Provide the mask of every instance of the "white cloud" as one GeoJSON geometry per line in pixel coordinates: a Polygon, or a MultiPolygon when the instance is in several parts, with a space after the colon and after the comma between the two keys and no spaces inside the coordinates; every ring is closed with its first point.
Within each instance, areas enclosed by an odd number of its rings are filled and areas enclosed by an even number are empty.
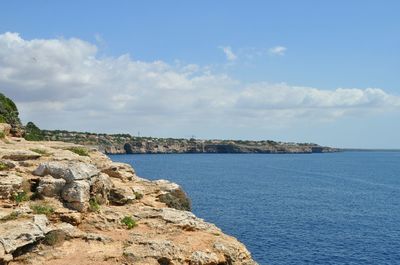
{"type": "Polygon", "coordinates": [[[237,59],[237,55],[233,52],[231,47],[229,46],[221,46],[220,49],[222,49],[227,59],[227,60],[231,61],[235,61],[237,59]]]}
{"type": "Polygon", "coordinates": [[[273,47],[269,49],[269,53],[272,55],[277,55],[281,56],[285,55],[285,53],[287,49],[286,47],[282,46],[277,46],[273,47]]]}
{"type": "Polygon", "coordinates": [[[333,90],[293,86],[286,84],[255,83],[247,84],[223,74],[217,74],[197,65],[171,65],[161,61],[147,62],[134,60],[128,55],[104,58],[97,55],[97,46],[78,39],[41,39],[25,40],[15,33],[0,34],[0,90],[17,101],[24,122],[31,120],[46,128],[59,128],[113,132],[135,132],[139,129],[145,134],[179,136],[201,132],[211,134],[218,132],[234,131],[240,128],[256,128],[260,130],[276,126],[286,126],[298,120],[329,121],[345,116],[396,110],[400,110],[400,97],[390,94],[379,88],[340,88],[333,90]]]}

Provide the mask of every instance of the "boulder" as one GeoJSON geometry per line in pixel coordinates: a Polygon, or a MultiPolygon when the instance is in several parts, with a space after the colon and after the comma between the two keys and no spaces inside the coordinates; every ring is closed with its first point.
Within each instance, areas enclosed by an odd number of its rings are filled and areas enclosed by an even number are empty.
{"type": "Polygon", "coordinates": [[[63,179],[59,179],[53,178],[53,177],[49,175],[39,179],[39,184],[37,188],[37,192],[42,195],[48,197],[56,197],[60,195],[66,183],[67,182],[63,179]]]}
{"type": "Polygon", "coordinates": [[[14,193],[18,192],[21,188],[23,183],[23,178],[14,174],[10,173],[0,172],[0,199],[8,199],[12,197],[14,193]]]}
{"type": "Polygon", "coordinates": [[[157,184],[161,191],[159,196],[158,197],[159,201],[164,202],[168,207],[173,208],[180,210],[190,211],[191,209],[191,202],[188,196],[187,195],[179,185],[166,180],[159,180],[154,182],[157,184]]]}
{"type": "Polygon", "coordinates": [[[78,211],[83,212],[87,210],[89,204],[90,192],[90,186],[88,182],[84,181],[75,181],[71,183],[67,183],[62,191],[62,197],[68,207],[78,211]]]}
{"type": "Polygon", "coordinates": [[[123,205],[132,202],[136,198],[133,192],[130,188],[124,187],[120,187],[116,188],[112,188],[109,193],[108,198],[111,203],[115,205],[123,205]]]}
{"type": "Polygon", "coordinates": [[[99,171],[94,165],[80,162],[65,162],[51,161],[53,162],[48,162],[40,164],[37,169],[32,173],[39,176],[50,175],[55,178],[63,178],[68,183],[79,180],[88,180],[94,176],[98,175],[99,171]]]}

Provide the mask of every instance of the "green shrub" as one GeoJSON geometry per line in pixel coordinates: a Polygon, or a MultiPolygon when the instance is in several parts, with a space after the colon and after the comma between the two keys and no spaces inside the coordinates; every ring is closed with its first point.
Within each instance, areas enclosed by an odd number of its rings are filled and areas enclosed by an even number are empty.
{"type": "Polygon", "coordinates": [[[5,163],[0,161],[0,171],[9,169],[10,167],[9,168],[8,164],[5,163]]]}
{"type": "Polygon", "coordinates": [[[34,149],[30,149],[30,150],[43,156],[50,156],[51,154],[45,150],[36,148],[32,148],[34,149]]]}
{"type": "Polygon", "coordinates": [[[0,122],[3,123],[7,123],[9,124],[14,128],[22,126],[20,120],[18,116],[19,115],[18,110],[14,102],[10,99],[5,96],[1,93],[0,94],[0,122]]]}
{"type": "Polygon", "coordinates": [[[33,204],[35,205],[31,205],[30,207],[33,211],[34,214],[44,214],[48,216],[50,216],[54,211],[54,210],[51,206],[44,204],[33,204]]]}
{"type": "Polygon", "coordinates": [[[143,194],[138,192],[134,192],[136,199],[139,200],[143,198],[143,194]]]}
{"type": "Polygon", "coordinates": [[[127,229],[131,229],[135,227],[137,225],[135,220],[131,217],[130,216],[126,216],[121,220],[122,224],[124,224],[125,225],[127,229]]]}
{"type": "Polygon", "coordinates": [[[27,201],[30,199],[30,198],[27,193],[28,192],[23,191],[21,192],[17,192],[19,193],[14,194],[13,198],[16,203],[19,204],[22,202],[27,201]]]}
{"type": "Polygon", "coordinates": [[[89,203],[89,210],[92,212],[98,212],[100,209],[100,204],[98,203],[96,198],[94,197],[92,198],[90,198],[89,203]]]}
{"type": "Polygon", "coordinates": [[[81,156],[89,156],[89,153],[87,149],[83,147],[70,147],[72,148],[68,148],[66,149],[72,152],[81,156]]]}
{"type": "Polygon", "coordinates": [[[5,133],[4,132],[0,132],[0,139],[4,139],[5,137],[5,133]]]}
{"type": "Polygon", "coordinates": [[[42,131],[32,122],[28,122],[26,126],[25,127],[25,134],[24,138],[29,141],[40,141],[44,140],[44,135],[42,131]]]}

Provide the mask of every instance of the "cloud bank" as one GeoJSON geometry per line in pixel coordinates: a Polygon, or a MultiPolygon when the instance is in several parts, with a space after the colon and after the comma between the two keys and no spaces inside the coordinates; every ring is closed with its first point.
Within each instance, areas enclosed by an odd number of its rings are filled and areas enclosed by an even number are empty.
{"type": "MultiPolygon", "coordinates": [[[[360,115],[398,110],[400,106],[400,97],[389,94],[378,88],[338,88],[334,90],[325,90],[316,88],[292,86],[284,83],[277,84],[265,83],[244,83],[224,74],[214,73],[197,65],[174,66],[162,61],[146,62],[136,60],[127,55],[116,57],[100,57],[96,45],[77,39],[41,39],[25,40],[17,33],[0,34],[0,91],[14,99],[20,107],[23,121],[31,120],[46,128],[59,128],[116,132],[137,132],[140,128],[144,133],[163,136],[167,135],[180,136],[202,130],[204,134],[220,137],[225,130],[234,130],[244,128],[263,130],[275,126],[288,126],[297,121],[314,120],[324,122],[331,121],[347,115],[360,115]]],[[[234,60],[235,56],[229,48],[225,52],[229,60],[234,60]]]]}

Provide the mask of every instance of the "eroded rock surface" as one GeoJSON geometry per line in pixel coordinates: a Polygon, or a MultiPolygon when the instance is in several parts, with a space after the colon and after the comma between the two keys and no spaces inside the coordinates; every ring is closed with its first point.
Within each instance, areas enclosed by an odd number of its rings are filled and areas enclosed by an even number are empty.
{"type": "Polygon", "coordinates": [[[151,181],[137,177],[131,166],[110,161],[105,155],[94,150],[88,150],[89,156],[82,156],[71,151],[75,145],[59,142],[29,142],[19,138],[6,137],[6,141],[0,140],[0,158],[7,163],[0,172],[0,264],[40,264],[44,265],[91,264],[153,264],[222,265],[255,264],[245,246],[232,237],[225,234],[217,227],[197,217],[190,212],[190,200],[180,186],[165,180],[151,181]]]}

